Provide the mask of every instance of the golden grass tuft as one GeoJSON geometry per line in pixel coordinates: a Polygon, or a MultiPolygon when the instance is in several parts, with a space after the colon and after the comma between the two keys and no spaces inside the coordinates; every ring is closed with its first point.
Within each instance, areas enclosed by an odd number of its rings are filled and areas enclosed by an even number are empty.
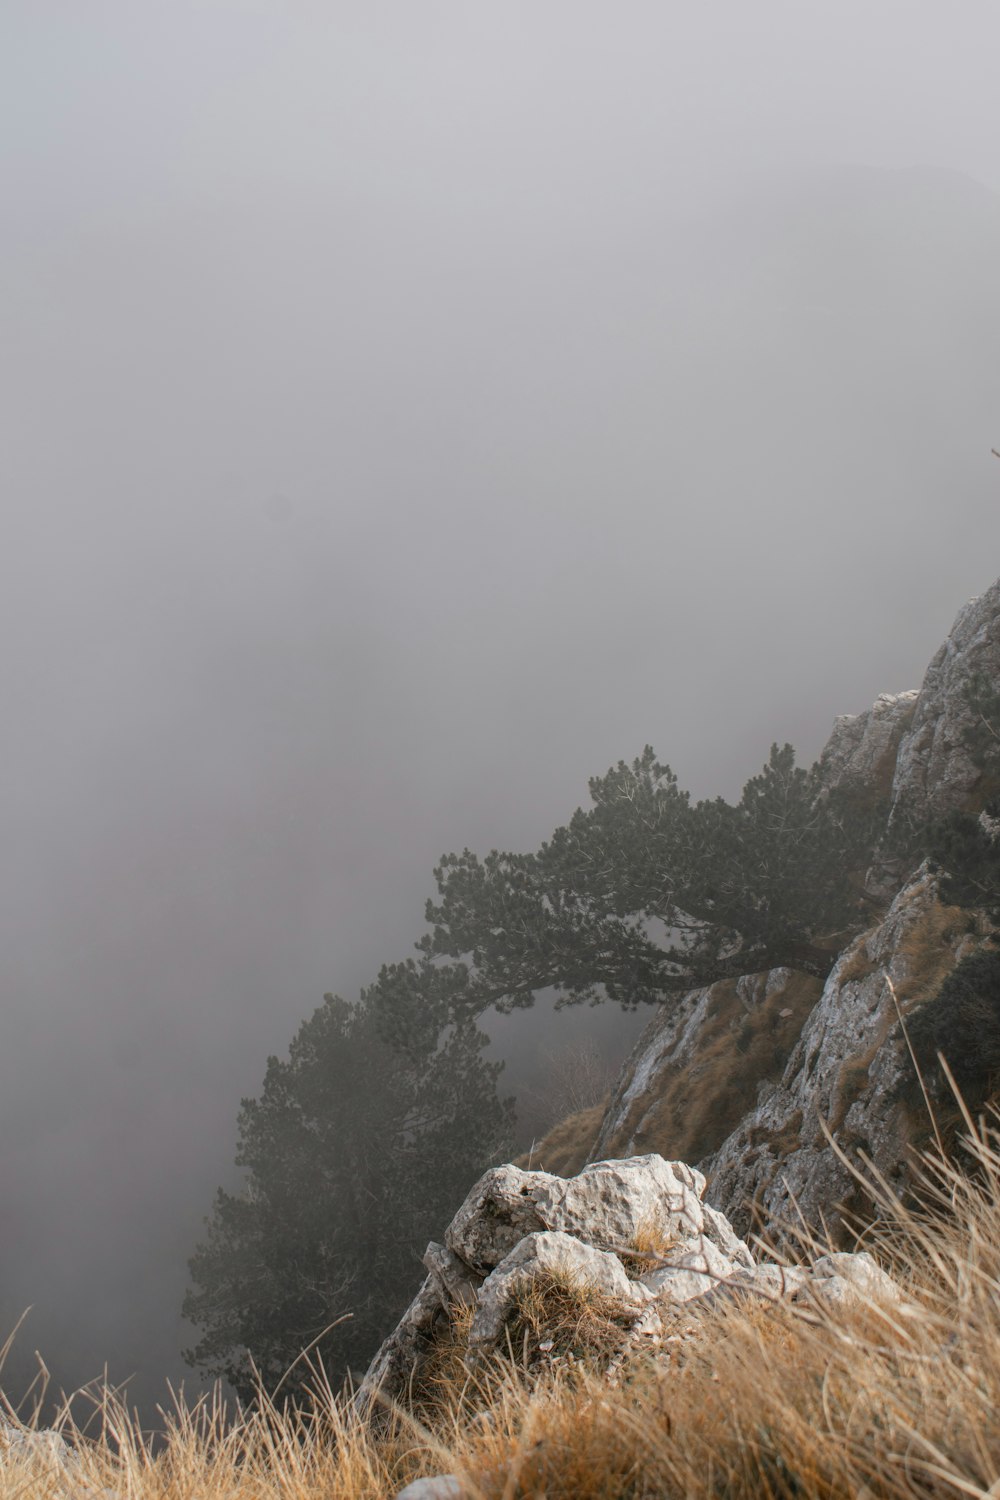
{"type": "Polygon", "coordinates": [[[318,1381],[313,1403],[303,1412],[227,1411],[218,1398],[174,1406],[157,1444],[142,1435],[112,1393],[94,1393],[94,1423],[85,1435],[65,1410],[60,1425],[79,1459],[70,1483],[47,1465],[0,1453],[0,1498],[100,1495],[149,1500],[383,1500],[419,1474],[457,1473],[474,1500],[683,1497],[687,1500],[901,1500],[906,1497],[1000,1496],[1000,1119],[966,1120],[965,1152],[960,1157],[924,1156],[919,1174],[917,1206],[907,1206],[876,1180],[879,1227],[868,1245],[903,1284],[906,1300],[898,1307],[828,1311],[821,1305],[738,1301],[686,1306],[676,1316],[676,1332],[659,1353],[635,1357],[613,1385],[604,1370],[613,1310],[590,1304],[577,1287],[539,1286],[525,1299],[506,1354],[472,1377],[464,1363],[461,1314],[436,1352],[432,1384],[371,1428],[355,1415],[348,1399],[318,1381]],[[563,1339],[574,1360],[542,1365],[516,1357],[526,1330],[529,1343],[563,1339]]]}
{"type": "Polygon", "coordinates": [[[899,1000],[905,1011],[934,994],[955,964],[958,950],[964,938],[983,935],[983,923],[968,910],[934,901],[920,919],[905,930],[895,950],[904,960],[904,976],[895,986],[899,1000]]]}
{"type": "Polygon", "coordinates": [[[631,1245],[620,1250],[619,1257],[630,1277],[637,1277],[654,1269],[662,1263],[677,1241],[677,1233],[668,1221],[666,1226],[658,1217],[644,1219],[637,1225],[631,1245]]]}

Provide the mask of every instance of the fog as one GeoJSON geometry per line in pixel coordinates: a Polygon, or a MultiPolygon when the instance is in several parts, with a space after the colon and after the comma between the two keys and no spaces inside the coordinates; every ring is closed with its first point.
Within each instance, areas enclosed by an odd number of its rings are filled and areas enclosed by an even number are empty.
{"type": "MultiPolygon", "coordinates": [[[[586,799],[587,779],[652,742],[697,795],[735,794],[778,739],[816,756],[835,716],[918,681],[959,606],[998,573],[1000,266],[1000,13],[993,4],[629,4],[174,0],[137,6],[121,0],[6,0],[0,19],[3,553],[0,605],[6,769],[3,779],[0,1336],[32,1305],[3,1381],[15,1396],[37,1347],[67,1387],[108,1370],[148,1404],[184,1375],[179,1307],[190,1255],[217,1184],[231,1182],[237,1108],[328,989],[352,998],[379,966],[412,952],[437,857],[449,848],[533,847],[586,799]]],[[[584,1018],[573,1011],[494,1027],[513,1087],[584,1018]]],[[[636,1023],[600,1013],[603,1043],[623,1052],[636,1023]]]]}

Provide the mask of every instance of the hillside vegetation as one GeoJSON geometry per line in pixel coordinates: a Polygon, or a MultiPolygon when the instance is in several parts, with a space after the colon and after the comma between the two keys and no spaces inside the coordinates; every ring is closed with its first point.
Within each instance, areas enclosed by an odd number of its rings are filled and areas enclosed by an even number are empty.
{"type": "Polygon", "coordinates": [[[459,1339],[443,1334],[420,1388],[367,1422],[317,1377],[304,1407],[280,1410],[266,1399],[253,1409],[227,1412],[220,1400],[178,1406],[165,1420],[165,1438],[155,1444],[137,1430],[111,1392],[78,1397],[60,1425],[66,1443],[9,1428],[0,1496],[130,1497],[134,1500],[383,1500],[420,1475],[453,1474],[472,1500],[513,1500],[517,1497],[724,1497],[728,1500],[831,1500],[835,1497],[996,1496],[1000,1482],[1000,1139],[995,1114],[984,1123],[965,1118],[967,1135],[957,1160],[929,1154],[922,1163],[920,1206],[908,1208],[878,1183],[870,1186],[881,1226],[865,1243],[892,1271],[907,1295],[901,1307],[840,1309],[755,1301],[690,1305],[668,1350],[614,1372],[602,1357],[602,1310],[584,1290],[564,1287],[522,1309],[504,1355],[471,1376],[458,1356],[459,1339]],[[541,1368],[531,1354],[542,1332],[556,1352],[541,1368]]]}

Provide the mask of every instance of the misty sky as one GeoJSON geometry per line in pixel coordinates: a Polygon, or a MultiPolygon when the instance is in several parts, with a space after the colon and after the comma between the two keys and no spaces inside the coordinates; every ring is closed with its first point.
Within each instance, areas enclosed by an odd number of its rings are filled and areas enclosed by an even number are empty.
{"type": "MultiPolygon", "coordinates": [[[[0,1336],[33,1304],[18,1358],[39,1347],[61,1381],[140,1370],[144,1396],[178,1375],[185,1262],[234,1153],[236,1109],[328,989],[350,996],[418,937],[433,863],[448,848],[532,847],[586,798],[586,779],[651,743],[698,795],[735,794],[777,738],[813,759],[835,717],[918,680],[960,605],[999,573],[1000,419],[1000,12],[994,3],[652,3],[267,0],[5,0],[0,10],[0,174],[3,775],[0,1336]]],[[[515,1080],[527,1032],[505,1030],[515,1080]]]]}

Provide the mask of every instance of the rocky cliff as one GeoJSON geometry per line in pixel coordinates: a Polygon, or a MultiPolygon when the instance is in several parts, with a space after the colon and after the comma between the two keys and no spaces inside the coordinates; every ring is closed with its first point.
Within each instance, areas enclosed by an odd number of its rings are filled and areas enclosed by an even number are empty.
{"type": "MultiPolygon", "coordinates": [[[[534,1153],[537,1170],[498,1166],[477,1182],[443,1236],[424,1253],[425,1279],[406,1313],[380,1349],[357,1395],[357,1411],[375,1419],[399,1402],[431,1400],[457,1359],[463,1397],[479,1407],[465,1418],[491,1433],[496,1425],[487,1372],[499,1359],[545,1401],[596,1369],[591,1408],[608,1409],[607,1393],[655,1371],[660,1413],[669,1410],[662,1381],[688,1375],[687,1352],[699,1338],[718,1351],[732,1329],[727,1312],[738,1308],[752,1330],[755,1363],[769,1335],[779,1364],[799,1324],[782,1321],[784,1308],[850,1349],[850,1411],[863,1319],[871,1319],[880,1360],[891,1331],[923,1369],[936,1369],[969,1334],[939,1336],[917,1357],[910,1346],[914,1332],[935,1322],[907,1279],[897,1283],[853,1237],[878,1206],[887,1249],[896,1230],[917,1222],[904,1205],[914,1147],[925,1145],[929,1121],[914,1084],[907,1020],[933,999],[956,964],[992,941],[986,913],[944,902],[940,873],[892,828],[917,828],[951,811],[980,812],[995,789],[970,747],[970,686],[1000,680],[1000,589],[1000,583],[964,609],[917,692],[881,696],[867,714],[838,719],[821,761],[824,789],[845,788],[860,806],[881,810],[885,835],[859,894],[867,925],[842,944],[825,981],[786,966],[693,989],[652,1016],[600,1117],[592,1110],[566,1121],[534,1153]],[[866,1197],[865,1175],[878,1189],[866,1197]]],[[[989,1190],[971,1185],[964,1198],[946,1164],[941,1179],[959,1231],[978,1241],[989,1190]]],[[[417,1480],[399,1500],[452,1500],[471,1491],[459,1473],[417,1480]]],[[[978,1162],[988,1183],[995,1180],[996,1152],[980,1140],[978,1162]]],[[[942,1328],[955,1316],[957,1282],[946,1287],[942,1328]]],[[[762,1373],[757,1363],[737,1407],[753,1401],[762,1373]]],[[[831,1359],[824,1349],[814,1379],[826,1391],[831,1359]]],[[[852,1478],[828,1493],[875,1493],[852,1478]]],[[[767,1421],[740,1428],[739,1450],[745,1453],[748,1430],[771,1432],[767,1421]]],[[[880,1364],[876,1383],[880,1425],[887,1368],[880,1364]]],[[[949,1257],[919,1251],[919,1264],[944,1266],[949,1257]]],[[[802,1383],[791,1359],[784,1384],[802,1383]]],[[[720,1381],[717,1352],[706,1380],[720,1381]]]]}
{"type": "MultiPolygon", "coordinates": [[[[901,1084],[909,1066],[902,1019],[931,997],[958,960],[986,942],[987,925],[977,913],[944,906],[931,868],[886,858],[868,875],[863,901],[871,923],[840,952],[825,983],[785,967],[694,990],[654,1014],[625,1065],[596,1134],[580,1140],[564,1171],[590,1160],[652,1152],[697,1163],[709,1180],[708,1198],[744,1235],[754,1230],[773,1236],[798,1217],[848,1239],[852,1213],[863,1212],[856,1183],[842,1158],[867,1158],[890,1183],[900,1184],[910,1145],[927,1136],[927,1113],[914,1108],[901,1084]]],[[[924,822],[952,810],[978,811],[995,788],[967,748],[974,717],[968,694],[975,681],[1000,682],[1000,582],[964,607],[917,691],[880,696],[867,713],[839,718],[820,759],[827,787],[846,787],[870,804],[887,806],[887,824],[924,822]]],[[[535,1159],[547,1166],[544,1142],[535,1159]]]]}

